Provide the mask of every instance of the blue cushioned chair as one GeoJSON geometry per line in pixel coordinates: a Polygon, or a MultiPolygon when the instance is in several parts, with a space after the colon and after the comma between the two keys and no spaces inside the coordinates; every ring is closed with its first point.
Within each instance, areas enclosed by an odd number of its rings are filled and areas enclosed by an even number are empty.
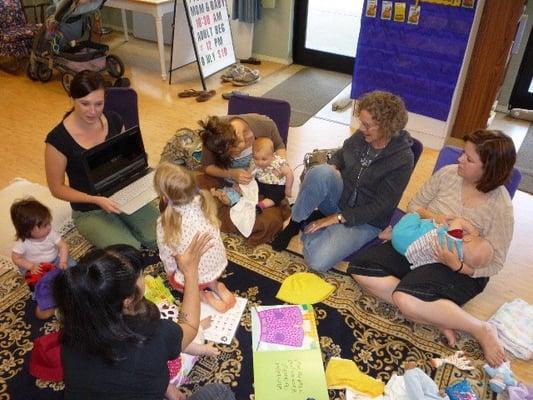
{"type": "Polygon", "coordinates": [[[138,104],[137,92],[133,88],[115,87],[110,87],[105,90],[106,95],[105,100],[104,111],[112,111],[116,112],[122,116],[124,123],[126,129],[139,125],[138,104]]]}
{"type": "Polygon", "coordinates": [[[286,146],[287,142],[291,110],[290,105],[287,101],[267,98],[235,94],[230,97],[228,105],[228,115],[234,115],[250,113],[255,113],[265,115],[271,118],[276,123],[281,137],[286,146]]]}

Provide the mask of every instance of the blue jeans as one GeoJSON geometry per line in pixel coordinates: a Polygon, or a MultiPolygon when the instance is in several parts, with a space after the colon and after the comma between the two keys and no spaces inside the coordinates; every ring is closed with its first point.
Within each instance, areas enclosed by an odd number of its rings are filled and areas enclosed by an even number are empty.
{"type": "MultiPolygon", "coordinates": [[[[327,271],[356,251],[369,241],[377,236],[381,229],[368,224],[349,226],[345,224],[335,224],[311,234],[302,233],[302,240],[304,248],[304,258],[307,264],[311,269],[321,272],[327,271]]],[[[326,216],[341,212],[339,204],[343,189],[343,182],[341,176],[332,166],[326,164],[316,166],[309,170],[300,188],[300,192],[292,209],[292,219],[298,223],[308,218],[316,208],[326,216]]]]}

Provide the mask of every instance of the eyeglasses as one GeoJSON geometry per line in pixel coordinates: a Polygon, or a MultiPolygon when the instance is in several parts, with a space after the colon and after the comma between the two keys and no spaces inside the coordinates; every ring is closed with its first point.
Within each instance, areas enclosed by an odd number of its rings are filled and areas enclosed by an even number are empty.
{"type": "Polygon", "coordinates": [[[360,125],[360,130],[361,128],[364,129],[366,131],[368,131],[374,128],[378,128],[378,125],[372,125],[367,122],[363,121],[359,118],[358,118],[360,125]]]}

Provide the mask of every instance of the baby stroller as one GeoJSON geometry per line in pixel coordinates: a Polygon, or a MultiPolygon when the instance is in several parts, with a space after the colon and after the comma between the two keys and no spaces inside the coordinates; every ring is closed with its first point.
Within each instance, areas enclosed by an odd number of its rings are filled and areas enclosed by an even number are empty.
{"type": "Polygon", "coordinates": [[[121,59],[116,56],[108,54],[110,48],[104,44],[97,43],[91,40],[91,17],[102,7],[105,0],[54,0],[54,4],[47,9],[47,21],[35,36],[26,75],[31,79],[46,82],[50,80],[55,69],[61,73],[61,81],[65,90],[69,93],[71,81],[76,73],[86,69],[101,72],[107,72],[112,78],[116,78],[114,86],[129,86],[129,80],[122,77],[124,73],[124,65],[121,59]]]}

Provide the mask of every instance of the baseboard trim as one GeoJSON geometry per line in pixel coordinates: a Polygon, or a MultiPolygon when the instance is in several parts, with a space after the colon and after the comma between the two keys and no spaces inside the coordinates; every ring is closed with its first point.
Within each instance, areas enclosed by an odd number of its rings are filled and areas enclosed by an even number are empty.
{"type": "Polygon", "coordinates": [[[285,59],[283,58],[279,58],[261,54],[255,53],[253,53],[253,56],[258,59],[273,62],[280,64],[286,65],[290,65],[294,63],[293,62],[292,58],[285,59]]]}

